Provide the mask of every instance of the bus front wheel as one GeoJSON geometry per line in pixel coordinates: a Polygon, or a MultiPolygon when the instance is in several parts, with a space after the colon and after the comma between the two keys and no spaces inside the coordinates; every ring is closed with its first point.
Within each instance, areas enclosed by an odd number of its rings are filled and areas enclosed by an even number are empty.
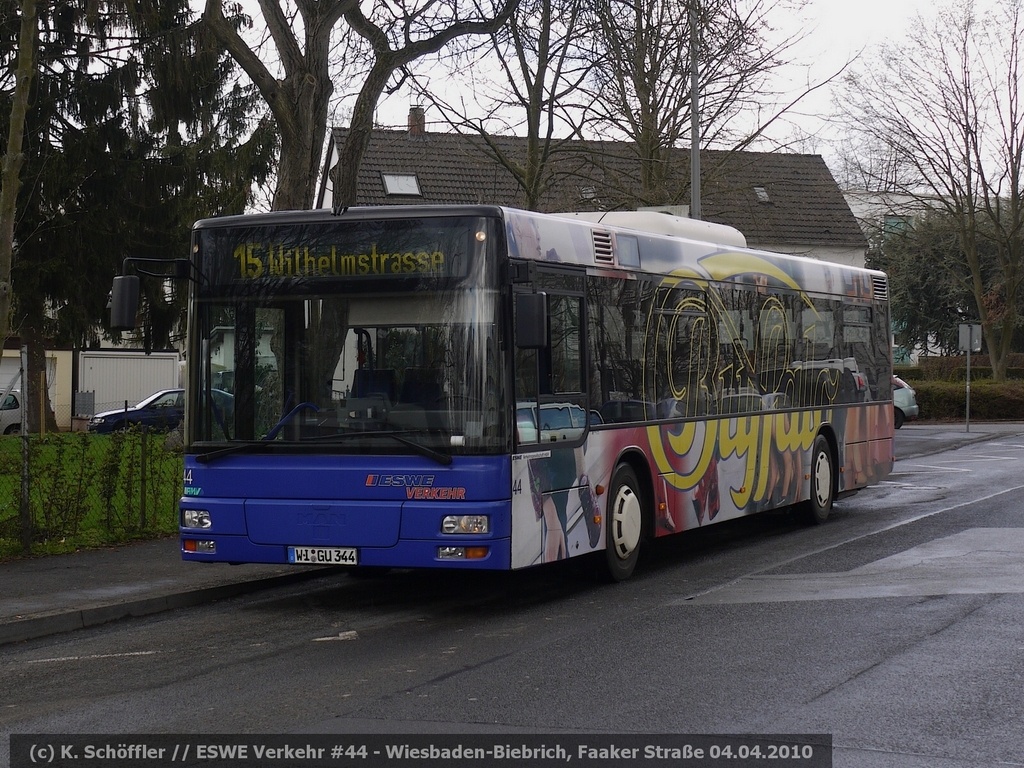
{"type": "Polygon", "coordinates": [[[623,581],[631,576],[638,561],[644,530],[644,520],[643,499],[636,474],[632,467],[627,464],[620,464],[613,474],[610,486],[613,490],[608,502],[607,514],[605,561],[606,567],[606,574],[611,581],[623,581]]]}
{"type": "Polygon", "coordinates": [[[805,517],[808,523],[821,524],[827,520],[832,509],[834,497],[834,462],[830,444],[823,435],[818,435],[813,445],[811,457],[810,474],[810,497],[804,504],[805,517]]]}

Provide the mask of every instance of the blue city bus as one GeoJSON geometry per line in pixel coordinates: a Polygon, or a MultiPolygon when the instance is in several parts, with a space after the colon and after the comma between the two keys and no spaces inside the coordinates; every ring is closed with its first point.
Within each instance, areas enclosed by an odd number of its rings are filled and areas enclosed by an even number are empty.
{"type": "Polygon", "coordinates": [[[493,206],[389,206],[231,216],[200,221],[194,226],[189,275],[184,491],[179,508],[182,558],[198,562],[511,570],[576,556],[591,556],[612,581],[630,577],[645,541],[769,509],[792,506],[813,524],[825,521],[835,500],[881,479],[892,470],[893,408],[887,278],[880,272],[750,249],[736,230],[653,213],[547,215],[493,206]]]}

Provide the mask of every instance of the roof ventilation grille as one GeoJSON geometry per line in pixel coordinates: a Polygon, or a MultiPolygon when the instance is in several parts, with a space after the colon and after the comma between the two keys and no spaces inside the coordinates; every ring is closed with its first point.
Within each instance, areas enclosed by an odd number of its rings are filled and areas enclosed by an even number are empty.
{"type": "Polygon", "coordinates": [[[873,284],[874,296],[876,300],[888,301],[889,297],[888,284],[887,279],[883,276],[879,276],[872,276],[873,284]]]}
{"type": "Polygon", "coordinates": [[[592,230],[595,258],[598,263],[605,263],[610,264],[614,263],[614,256],[612,244],[611,233],[607,231],[599,230],[592,230]]]}

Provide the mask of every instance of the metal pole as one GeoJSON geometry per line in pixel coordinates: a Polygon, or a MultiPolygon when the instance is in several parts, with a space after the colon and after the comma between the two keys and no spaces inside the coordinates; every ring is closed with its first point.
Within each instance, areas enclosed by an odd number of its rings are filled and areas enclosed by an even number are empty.
{"type": "Polygon", "coordinates": [[[46,412],[46,376],[45,371],[40,373],[39,392],[39,432],[41,438],[46,435],[46,420],[45,416],[46,412]]]}
{"type": "MultiPolygon", "coordinates": [[[[29,439],[27,421],[29,403],[25,398],[28,389],[27,385],[22,395],[22,427],[21,431],[22,451],[21,490],[20,506],[21,542],[24,554],[30,554],[32,547],[32,523],[29,490],[30,490],[29,475],[29,439]]],[[[21,347],[21,381],[27,384],[28,380],[25,374],[28,366],[28,350],[26,345],[21,347]]]]}
{"type": "Polygon", "coordinates": [[[967,350],[966,388],[966,432],[970,432],[970,400],[971,378],[971,348],[973,344],[973,337],[971,337],[967,350]]]}
{"type": "Polygon", "coordinates": [[[699,42],[697,4],[699,0],[690,0],[689,12],[690,32],[690,63],[691,73],[690,96],[691,130],[691,187],[690,218],[698,220],[702,218],[701,203],[701,187],[699,111],[698,46],[699,42]]]}
{"type": "Polygon", "coordinates": [[[145,531],[147,527],[147,516],[146,512],[147,492],[147,481],[148,445],[148,427],[144,424],[141,428],[140,465],[140,530],[145,531]]]}

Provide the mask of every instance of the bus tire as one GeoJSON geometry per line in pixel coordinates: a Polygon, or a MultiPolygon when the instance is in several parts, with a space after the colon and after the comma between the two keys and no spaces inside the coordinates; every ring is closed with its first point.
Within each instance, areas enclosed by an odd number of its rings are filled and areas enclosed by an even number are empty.
{"type": "Polygon", "coordinates": [[[833,455],[829,441],[822,435],[817,435],[812,448],[810,470],[810,497],[804,504],[804,517],[808,523],[817,525],[826,522],[833,506],[835,485],[834,478],[835,471],[833,455]]]}
{"type": "Polygon", "coordinates": [[[643,498],[635,471],[630,465],[623,463],[617,466],[610,484],[612,491],[606,511],[606,523],[605,574],[611,582],[620,582],[629,578],[636,567],[644,534],[644,511],[643,498]]]}

